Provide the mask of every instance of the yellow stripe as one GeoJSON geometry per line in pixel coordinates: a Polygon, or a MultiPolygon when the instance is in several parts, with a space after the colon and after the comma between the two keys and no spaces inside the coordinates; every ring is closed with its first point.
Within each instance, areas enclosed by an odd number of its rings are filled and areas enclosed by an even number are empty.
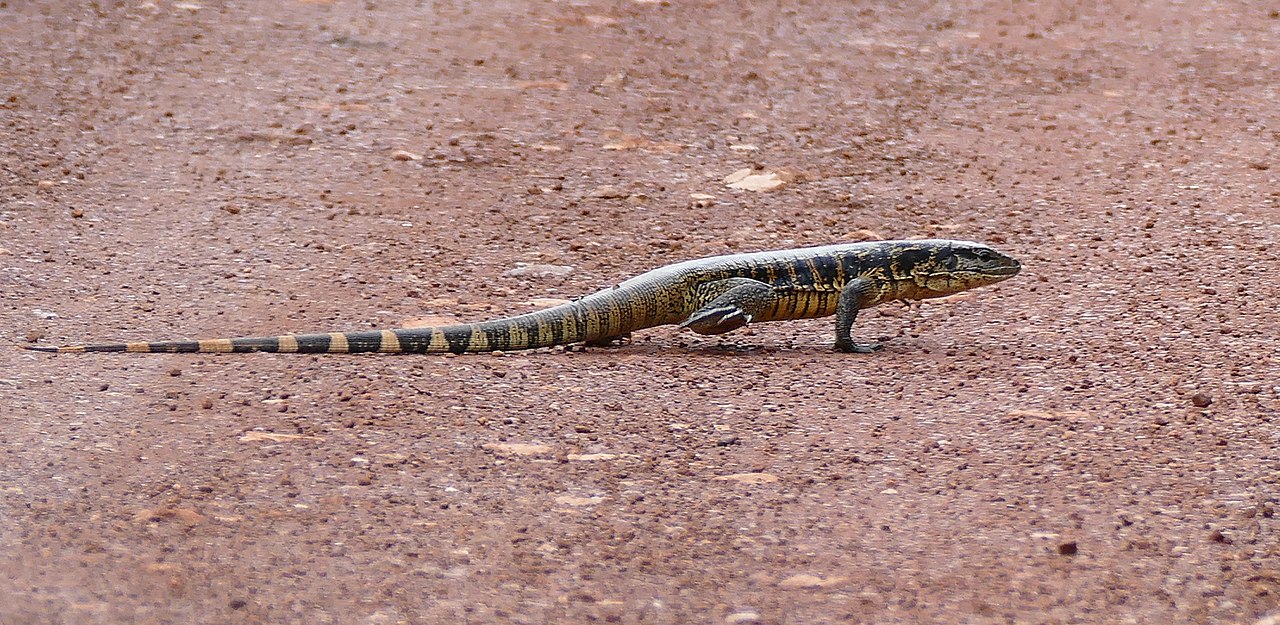
{"type": "Polygon", "coordinates": [[[220,353],[228,353],[233,351],[232,343],[230,339],[209,339],[198,341],[199,349],[200,352],[220,353]]]}
{"type": "Polygon", "coordinates": [[[525,342],[525,338],[523,330],[518,323],[510,322],[507,325],[508,349],[522,349],[525,342]]]}
{"type": "Polygon", "coordinates": [[[395,333],[389,330],[384,330],[380,332],[381,336],[379,351],[385,353],[398,353],[402,351],[398,338],[395,333]]]}
{"type": "Polygon", "coordinates": [[[601,325],[601,315],[598,309],[593,307],[587,310],[585,317],[585,336],[591,339],[603,337],[603,331],[601,325]]]}
{"type": "Polygon", "coordinates": [[[82,353],[86,352],[85,346],[71,346],[67,347],[60,347],[57,352],[64,353],[82,353]]]}
{"type": "Polygon", "coordinates": [[[473,325],[471,329],[471,336],[469,340],[468,347],[468,352],[482,352],[489,351],[488,346],[488,339],[487,334],[473,325]]]}
{"type": "Polygon", "coordinates": [[[428,351],[433,352],[448,352],[448,343],[442,330],[438,328],[431,328],[432,333],[428,348],[428,351]]]}
{"type": "Polygon", "coordinates": [[[130,353],[146,353],[150,352],[150,344],[147,342],[130,342],[126,344],[126,351],[130,353]]]}
{"type": "Polygon", "coordinates": [[[621,303],[615,299],[608,300],[608,310],[601,320],[601,324],[604,329],[603,334],[604,337],[610,337],[618,334],[619,321],[621,317],[621,303]]]}
{"type": "Polygon", "coordinates": [[[620,302],[618,318],[618,329],[611,334],[615,336],[624,333],[634,326],[636,308],[631,302],[623,303],[620,302]]]}
{"type": "Polygon", "coordinates": [[[349,349],[348,343],[345,334],[341,333],[329,333],[330,343],[328,351],[330,353],[347,353],[349,349]]]}
{"type": "Polygon", "coordinates": [[[810,278],[811,285],[804,295],[804,307],[800,315],[805,318],[812,316],[810,313],[811,307],[820,302],[820,298],[816,296],[817,289],[821,287],[821,283],[816,262],[812,259],[804,259],[805,265],[810,278]]]}
{"type": "Polygon", "coordinates": [[[296,338],[291,335],[278,336],[279,352],[284,353],[296,353],[298,350],[298,344],[296,338]]]}
{"type": "Polygon", "coordinates": [[[570,314],[567,313],[561,316],[560,322],[562,329],[563,343],[570,343],[576,336],[574,332],[574,324],[570,314]]]}

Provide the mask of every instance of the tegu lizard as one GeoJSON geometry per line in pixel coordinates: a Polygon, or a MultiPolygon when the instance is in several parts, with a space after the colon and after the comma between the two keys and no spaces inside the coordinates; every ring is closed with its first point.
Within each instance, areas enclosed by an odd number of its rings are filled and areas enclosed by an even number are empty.
{"type": "Polygon", "coordinates": [[[880,345],[854,342],[850,333],[858,311],[890,301],[935,298],[1006,280],[1020,272],[1020,262],[983,244],[955,240],[908,240],[864,242],[718,256],[686,261],[654,269],[589,296],[540,311],[483,322],[431,327],[217,339],[144,341],[57,347],[23,346],[30,350],[46,352],[134,352],[443,353],[468,353],[518,350],[577,343],[605,344],[642,329],[674,323],[703,335],[722,334],[754,323],[835,316],[835,349],[844,352],[872,352],[880,345]]]}

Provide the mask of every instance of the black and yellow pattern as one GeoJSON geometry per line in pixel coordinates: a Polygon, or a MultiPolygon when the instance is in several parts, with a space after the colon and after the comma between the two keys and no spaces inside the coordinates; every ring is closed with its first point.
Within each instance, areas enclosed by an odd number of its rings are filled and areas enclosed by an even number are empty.
{"type": "Polygon", "coordinates": [[[888,301],[939,297],[1004,280],[1020,272],[1019,262],[986,246],[965,241],[921,240],[868,242],[713,257],[677,263],[642,274],[615,287],[560,306],[510,318],[441,327],[196,340],[151,341],[62,347],[24,346],[30,350],[48,352],[218,353],[269,352],[292,353],[468,353],[519,350],[583,342],[604,342],[646,328],[677,323],[703,334],[719,334],[756,322],[837,316],[836,348],[842,351],[869,351],[876,347],[854,343],[848,334],[858,311],[888,301]]]}

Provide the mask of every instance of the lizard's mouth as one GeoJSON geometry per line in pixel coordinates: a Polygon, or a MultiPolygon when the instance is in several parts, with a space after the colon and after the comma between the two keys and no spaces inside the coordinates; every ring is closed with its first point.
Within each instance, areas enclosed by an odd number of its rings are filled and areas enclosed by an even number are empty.
{"type": "Polygon", "coordinates": [[[1011,277],[1019,273],[1022,267],[1020,262],[1014,259],[1009,259],[1007,264],[1002,265],[989,268],[984,271],[989,274],[1006,277],[1011,277]]]}

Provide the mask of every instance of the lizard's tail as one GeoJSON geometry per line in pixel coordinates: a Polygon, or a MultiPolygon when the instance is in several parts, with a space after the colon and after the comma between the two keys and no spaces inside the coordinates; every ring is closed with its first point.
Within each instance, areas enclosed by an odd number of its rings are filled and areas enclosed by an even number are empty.
{"type": "Polygon", "coordinates": [[[453,326],[438,329],[432,328],[354,332],[346,332],[193,340],[142,341],[53,347],[39,346],[22,346],[27,350],[56,353],[113,352],[144,353],[231,353],[264,352],[280,353],[443,352],[451,351],[450,342],[444,335],[444,330],[451,330],[453,326]],[[440,340],[433,340],[437,331],[441,334],[440,340]]]}
{"type": "Polygon", "coordinates": [[[66,346],[21,346],[30,351],[58,353],[112,352],[147,353],[235,353],[258,352],[299,353],[471,353],[528,349],[580,342],[610,335],[612,329],[597,320],[600,314],[574,302],[544,310],[508,318],[476,323],[435,327],[216,339],[147,341],[66,346]]]}

